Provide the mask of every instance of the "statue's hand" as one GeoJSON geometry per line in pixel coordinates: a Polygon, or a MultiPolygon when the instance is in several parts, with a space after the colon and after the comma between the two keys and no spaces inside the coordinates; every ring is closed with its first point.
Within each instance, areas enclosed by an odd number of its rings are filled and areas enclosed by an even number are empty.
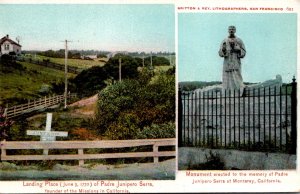
{"type": "Polygon", "coordinates": [[[225,54],[226,52],[226,43],[223,43],[222,48],[222,50],[225,54]]]}
{"type": "Polygon", "coordinates": [[[223,47],[222,50],[223,53],[226,54],[226,48],[223,47]]]}
{"type": "Polygon", "coordinates": [[[234,46],[234,50],[238,52],[241,51],[241,47],[237,44],[234,46]]]}

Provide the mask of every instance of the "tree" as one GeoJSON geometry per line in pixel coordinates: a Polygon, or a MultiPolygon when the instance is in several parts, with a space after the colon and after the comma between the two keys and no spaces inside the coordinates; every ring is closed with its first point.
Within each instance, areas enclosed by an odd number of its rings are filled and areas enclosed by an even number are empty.
{"type": "Polygon", "coordinates": [[[121,58],[122,70],[122,79],[136,78],[138,76],[138,72],[137,67],[138,69],[138,64],[136,60],[133,58],[129,56],[118,54],[113,57],[109,59],[109,60],[104,67],[106,73],[107,72],[108,72],[110,76],[114,78],[116,81],[119,77],[119,58],[121,58]]]}
{"type": "Polygon", "coordinates": [[[78,51],[77,53],[72,54],[72,58],[75,59],[81,59],[81,55],[78,51]]]}
{"type": "Polygon", "coordinates": [[[109,77],[109,73],[105,71],[105,69],[103,67],[95,66],[85,70],[84,70],[73,79],[69,81],[74,84],[75,84],[76,92],[77,92],[85,96],[93,95],[94,94],[102,89],[106,86],[105,79],[106,81],[109,77]]]}
{"type": "MultiPolygon", "coordinates": [[[[169,60],[164,57],[152,56],[152,65],[155,66],[166,66],[170,65],[170,64],[169,60]]],[[[145,66],[150,66],[151,64],[151,57],[146,57],[144,60],[145,66]]],[[[139,62],[139,66],[142,66],[142,60],[139,60],[140,64],[139,62]]]]}
{"type": "Polygon", "coordinates": [[[102,53],[98,54],[97,53],[97,58],[106,58],[106,54],[102,53]]]}

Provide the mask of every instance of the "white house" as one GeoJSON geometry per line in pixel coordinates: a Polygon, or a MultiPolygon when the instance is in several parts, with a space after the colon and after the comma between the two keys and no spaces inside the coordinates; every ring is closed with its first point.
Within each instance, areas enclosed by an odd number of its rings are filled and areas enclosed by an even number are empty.
{"type": "Polygon", "coordinates": [[[4,37],[0,39],[0,56],[4,54],[9,54],[11,52],[15,52],[16,54],[20,54],[21,52],[21,45],[18,43],[14,41],[9,38],[9,35],[8,35],[4,36],[4,37]]]}

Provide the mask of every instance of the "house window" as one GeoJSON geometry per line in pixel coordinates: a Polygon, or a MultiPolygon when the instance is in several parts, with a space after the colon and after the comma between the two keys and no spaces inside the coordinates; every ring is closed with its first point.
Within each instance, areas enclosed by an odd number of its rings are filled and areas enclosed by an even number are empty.
{"type": "Polygon", "coordinates": [[[9,50],[9,44],[5,44],[4,47],[5,50],[9,50]]]}

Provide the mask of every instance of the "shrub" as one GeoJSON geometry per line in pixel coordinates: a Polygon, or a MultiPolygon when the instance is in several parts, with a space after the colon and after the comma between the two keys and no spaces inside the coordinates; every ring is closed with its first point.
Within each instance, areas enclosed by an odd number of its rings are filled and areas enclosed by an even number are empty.
{"type": "Polygon", "coordinates": [[[170,123],[158,124],[153,124],[150,126],[146,126],[143,130],[138,133],[137,138],[140,139],[144,139],[161,138],[174,138],[176,130],[175,123],[169,122],[170,123]]]}
{"type": "Polygon", "coordinates": [[[98,132],[103,133],[104,133],[106,128],[107,130],[113,122],[114,123],[120,115],[121,112],[123,111],[132,109],[135,101],[134,94],[135,96],[138,92],[137,90],[138,82],[134,80],[125,80],[124,82],[118,83],[114,85],[109,86],[100,92],[99,95],[97,116],[96,117],[97,127],[100,131],[98,132]]]}
{"type": "Polygon", "coordinates": [[[97,137],[92,131],[85,128],[76,128],[72,130],[71,129],[70,136],[71,138],[72,136],[72,140],[93,140],[97,139],[97,137]]]}
{"type": "Polygon", "coordinates": [[[46,84],[42,84],[39,90],[38,89],[38,93],[42,95],[46,95],[50,93],[51,89],[52,89],[50,85],[46,84]]]}
{"type": "Polygon", "coordinates": [[[169,131],[159,131],[155,124],[159,125],[175,121],[175,76],[162,73],[152,79],[149,79],[149,72],[145,71],[140,74],[137,80],[124,80],[114,85],[109,86],[100,92],[95,123],[99,134],[104,134],[113,139],[133,139],[143,137],[157,137],[155,138],[170,136],[169,131]],[[151,134],[146,127],[149,127],[156,130],[156,133],[151,134]],[[161,134],[161,132],[166,132],[166,134],[161,134]],[[141,133],[144,129],[145,128],[145,132],[141,133]]]}
{"type": "Polygon", "coordinates": [[[4,108],[0,107],[0,141],[2,141],[2,140],[7,138],[8,136],[8,134],[7,134],[10,130],[11,127],[13,123],[13,121],[6,118],[4,114],[5,114],[4,112],[4,108]]]}

